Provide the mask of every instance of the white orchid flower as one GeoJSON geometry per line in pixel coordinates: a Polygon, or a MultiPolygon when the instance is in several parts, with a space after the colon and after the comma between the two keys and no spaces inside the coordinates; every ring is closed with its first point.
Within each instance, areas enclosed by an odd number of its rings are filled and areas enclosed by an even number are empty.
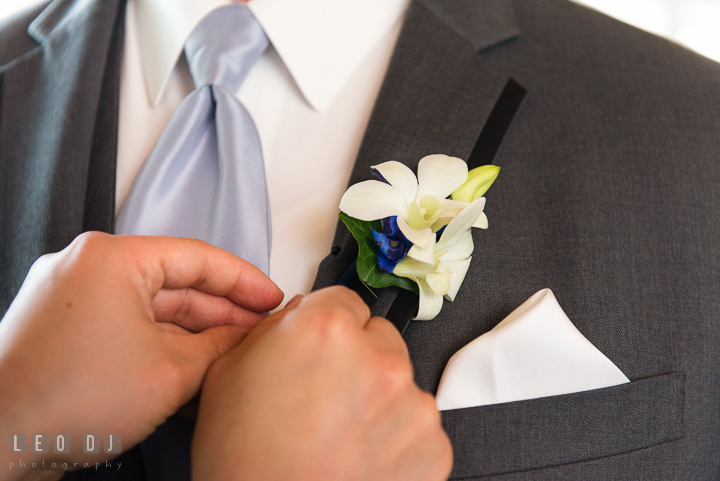
{"type": "Polygon", "coordinates": [[[393,270],[393,274],[411,279],[418,284],[420,297],[418,313],[414,320],[430,320],[437,316],[442,307],[443,297],[453,301],[468,271],[474,246],[470,229],[475,224],[482,213],[485,203],[485,198],[481,197],[468,205],[462,212],[449,222],[439,241],[433,246],[434,260],[432,264],[420,261],[409,256],[400,261],[393,270]]]}
{"type": "MultiPolygon", "coordinates": [[[[349,216],[365,221],[371,221],[397,215],[398,225],[403,234],[413,245],[407,256],[425,264],[435,265],[436,232],[447,225],[471,204],[467,201],[446,199],[468,179],[468,166],[462,159],[439,154],[425,156],[419,163],[417,176],[405,165],[396,161],[386,162],[373,167],[388,183],[372,180],[361,182],[350,187],[341,199],[340,209],[349,216]]],[[[487,219],[482,210],[473,222],[474,227],[487,228],[487,219]]]]}

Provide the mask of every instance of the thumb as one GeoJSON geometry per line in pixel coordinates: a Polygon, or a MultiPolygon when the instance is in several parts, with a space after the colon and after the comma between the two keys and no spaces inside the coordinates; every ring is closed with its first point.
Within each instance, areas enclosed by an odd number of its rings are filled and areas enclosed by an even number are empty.
{"type": "Polygon", "coordinates": [[[239,326],[228,326],[210,328],[196,334],[180,336],[174,336],[174,342],[184,357],[189,363],[193,372],[198,387],[209,367],[216,360],[238,345],[247,334],[247,329],[239,326]]]}
{"type": "Polygon", "coordinates": [[[239,344],[247,334],[247,328],[236,326],[221,326],[207,329],[199,333],[179,335],[175,333],[169,333],[171,337],[171,349],[177,353],[182,360],[183,371],[177,391],[178,397],[174,409],[178,409],[176,414],[189,419],[195,419],[197,415],[197,404],[199,391],[208,370],[214,362],[239,344]]]}
{"type": "Polygon", "coordinates": [[[161,369],[154,373],[166,396],[170,415],[197,395],[208,370],[215,361],[240,343],[247,333],[247,329],[239,326],[218,326],[195,334],[187,332],[181,334],[164,329],[160,329],[156,331],[161,340],[163,356],[167,362],[168,369],[161,369]]]}

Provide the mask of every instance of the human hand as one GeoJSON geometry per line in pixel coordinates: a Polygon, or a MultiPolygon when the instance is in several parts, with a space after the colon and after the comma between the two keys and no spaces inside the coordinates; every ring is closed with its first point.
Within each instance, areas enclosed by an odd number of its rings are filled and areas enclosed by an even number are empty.
{"type": "MultiPolygon", "coordinates": [[[[10,454],[10,433],[45,433],[70,433],[70,454],[44,454],[43,459],[57,462],[58,469],[75,469],[111,458],[101,450],[99,454],[82,454],[82,433],[102,433],[120,433],[124,450],[140,442],[198,392],[209,364],[236,345],[282,298],[282,292],[261,271],[234,255],[197,240],[162,237],[113,236],[97,233],[82,234],[62,252],[41,257],[32,267],[18,295],[0,323],[0,462],[10,454]]],[[[0,480],[38,476],[38,470],[28,467],[35,456],[27,453],[13,458],[22,458],[26,467],[23,472],[16,459],[13,470],[0,470],[0,480]]],[[[58,480],[63,471],[48,473],[43,471],[58,480]]]]}
{"type": "Polygon", "coordinates": [[[260,323],[241,344],[213,364],[204,381],[193,444],[193,478],[207,480],[234,480],[255,479],[288,481],[305,480],[445,480],[452,468],[452,448],[441,426],[434,398],[415,386],[407,349],[397,330],[385,319],[371,318],[368,308],[355,293],[339,286],[311,294],[260,323]]]}

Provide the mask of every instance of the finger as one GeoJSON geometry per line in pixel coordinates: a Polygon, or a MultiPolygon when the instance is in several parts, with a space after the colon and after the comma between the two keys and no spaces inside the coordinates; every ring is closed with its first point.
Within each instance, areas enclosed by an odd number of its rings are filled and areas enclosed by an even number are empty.
{"type": "Polygon", "coordinates": [[[199,332],[209,328],[225,325],[233,325],[250,329],[265,317],[263,314],[251,311],[238,305],[224,297],[219,297],[191,288],[183,289],[161,289],[152,301],[152,306],[156,322],[173,323],[190,331],[199,332]]]}
{"type": "MultiPolygon", "coordinates": [[[[290,313],[298,309],[303,296],[297,295],[283,309],[263,319],[255,326],[244,340],[242,344],[241,349],[243,352],[252,347],[253,344],[262,337],[266,332],[274,327],[286,317],[290,313]]],[[[242,352],[238,352],[239,357],[242,353],[242,352]]]]}
{"type": "Polygon", "coordinates": [[[157,322],[157,326],[169,332],[180,335],[192,335],[192,332],[178,325],[171,322],[157,322]]]}
{"type": "Polygon", "coordinates": [[[162,349],[171,361],[173,375],[165,381],[171,388],[172,397],[179,407],[186,403],[199,392],[204,378],[211,364],[234,347],[238,345],[247,334],[246,329],[235,326],[222,326],[208,329],[202,332],[188,335],[180,335],[169,332],[160,332],[160,343],[163,347],[162,349]]]}
{"type": "Polygon", "coordinates": [[[299,294],[297,294],[294,296],[286,303],[285,308],[285,309],[289,308],[294,304],[297,302],[301,301],[304,296],[299,294]]]}
{"type": "Polygon", "coordinates": [[[299,317],[301,311],[305,311],[312,316],[311,310],[329,310],[331,311],[342,310],[349,314],[360,328],[364,328],[370,317],[370,310],[367,305],[363,302],[359,295],[347,288],[339,286],[333,286],[315,292],[303,298],[297,305],[297,312],[299,317]]]}
{"type": "Polygon", "coordinates": [[[407,346],[396,327],[386,319],[378,317],[374,317],[369,320],[364,329],[370,339],[371,344],[380,350],[399,354],[408,359],[409,359],[409,354],[407,346]]]}
{"type": "Polygon", "coordinates": [[[198,387],[208,368],[213,362],[239,344],[247,334],[248,329],[236,326],[221,326],[208,329],[201,332],[187,336],[168,336],[167,340],[171,349],[179,353],[180,357],[186,361],[195,378],[198,387]]]}
{"type": "Polygon", "coordinates": [[[285,306],[285,307],[262,320],[262,325],[267,326],[274,325],[281,321],[287,315],[297,309],[298,309],[304,296],[298,294],[293,297],[285,306]]]}
{"type": "Polygon", "coordinates": [[[168,237],[130,236],[116,236],[119,243],[133,253],[150,292],[154,296],[161,288],[176,289],[191,287],[209,294],[226,297],[237,304],[256,312],[268,311],[279,305],[283,297],[282,291],[260,270],[248,262],[228,252],[199,240],[168,237]]]}

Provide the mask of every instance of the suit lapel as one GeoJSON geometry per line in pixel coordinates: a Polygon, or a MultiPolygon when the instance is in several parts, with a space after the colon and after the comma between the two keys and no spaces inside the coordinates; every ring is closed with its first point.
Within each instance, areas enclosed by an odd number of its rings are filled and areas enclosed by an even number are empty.
{"type": "Polygon", "coordinates": [[[85,198],[85,206],[83,220],[83,231],[97,230],[110,233],[114,232],[115,208],[115,195],[118,145],[119,111],[122,52],[124,44],[124,25],[125,1],[121,0],[120,6],[109,48],[103,76],[93,135],[85,198]]]}
{"type": "Polygon", "coordinates": [[[109,162],[108,152],[115,147],[104,142],[113,138],[92,139],[96,130],[115,126],[112,119],[117,117],[117,105],[106,101],[102,108],[115,108],[98,119],[99,101],[103,87],[113,86],[108,78],[117,75],[117,64],[111,62],[106,72],[107,59],[113,39],[118,43],[119,15],[124,2],[120,0],[55,0],[31,23],[27,33],[38,43],[37,48],[1,67],[2,89],[0,120],[0,246],[0,313],[7,308],[32,262],[40,255],[62,249],[87,227],[108,229],[108,221],[86,218],[86,205],[92,204],[91,216],[108,217],[107,197],[114,196],[114,152],[109,162]],[[101,166],[91,170],[89,161],[94,153],[102,157],[101,166]],[[102,184],[90,193],[86,188],[89,181],[102,179],[102,184]],[[99,188],[105,189],[105,198],[96,193],[99,188]]]}
{"type": "MultiPolygon", "coordinates": [[[[508,85],[514,85],[506,75],[493,69],[478,52],[515,37],[518,33],[510,0],[489,0],[481,2],[471,2],[460,0],[417,0],[411,4],[349,181],[350,185],[372,178],[370,166],[389,160],[401,161],[416,171],[418,161],[427,154],[440,153],[465,159],[487,157],[483,152],[499,147],[498,135],[481,135],[484,130],[499,100],[507,97],[508,85]]],[[[357,245],[343,224],[339,222],[330,256],[321,263],[313,289],[335,285],[357,256],[357,245]]],[[[390,312],[397,327],[402,331],[417,307],[417,296],[403,292],[399,297],[397,288],[388,288],[375,293],[377,300],[362,286],[357,290],[370,305],[374,315],[385,316],[390,312]]],[[[510,115],[500,116],[508,125],[517,108],[510,115]]]]}

